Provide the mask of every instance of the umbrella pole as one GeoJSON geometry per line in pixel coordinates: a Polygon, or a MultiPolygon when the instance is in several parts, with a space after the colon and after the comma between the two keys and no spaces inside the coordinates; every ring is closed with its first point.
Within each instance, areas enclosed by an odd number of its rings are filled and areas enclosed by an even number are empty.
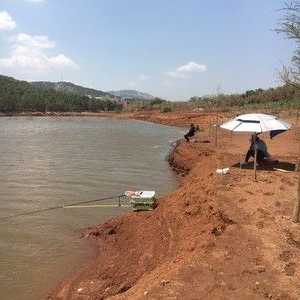
{"type": "Polygon", "coordinates": [[[257,147],[255,147],[255,151],[254,164],[254,175],[256,181],[257,178],[257,147]]]}

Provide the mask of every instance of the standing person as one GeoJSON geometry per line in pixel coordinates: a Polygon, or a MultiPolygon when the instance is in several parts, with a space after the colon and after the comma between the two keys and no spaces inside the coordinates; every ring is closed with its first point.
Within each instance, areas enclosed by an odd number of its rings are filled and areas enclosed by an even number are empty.
{"type": "Polygon", "coordinates": [[[187,134],[184,135],[185,138],[187,142],[189,142],[191,137],[193,137],[195,135],[196,131],[200,130],[199,129],[199,126],[195,127],[196,126],[192,123],[190,126],[190,128],[187,134]]]}

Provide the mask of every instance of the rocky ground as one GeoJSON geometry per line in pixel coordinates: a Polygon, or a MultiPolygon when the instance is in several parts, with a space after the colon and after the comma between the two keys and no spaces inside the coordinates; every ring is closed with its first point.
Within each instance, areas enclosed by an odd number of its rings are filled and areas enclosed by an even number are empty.
{"type": "MultiPolygon", "coordinates": [[[[76,275],[62,283],[47,299],[55,299],[221,299],[300,299],[300,226],[291,221],[293,205],[297,197],[298,179],[299,173],[294,171],[299,155],[298,127],[271,140],[267,136],[263,136],[273,156],[281,162],[275,167],[289,171],[285,172],[270,168],[258,170],[256,182],[254,179],[252,165],[248,165],[241,169],[239,165],[247,149],[249,136],[220,131],[216,139],[214,123],[226,120],[226,115],[195,113],[177,114],[142,113],[129,115],[133,118],[165,124],[180,126],[186,126],[192,122],[203,129],[191,143],[182,142],[170,157],[171,166],[181,175],[180,185],[176,191],[160,200],[157,209],[152,212],[130,213],[84,231],[85,238],[94,240],[98,255],[76,275]],[[216,175],[216,168],[231,167],[228,175],[216,175]]],[[[297,120],[290,120],[293,124],[297,120]]]]}

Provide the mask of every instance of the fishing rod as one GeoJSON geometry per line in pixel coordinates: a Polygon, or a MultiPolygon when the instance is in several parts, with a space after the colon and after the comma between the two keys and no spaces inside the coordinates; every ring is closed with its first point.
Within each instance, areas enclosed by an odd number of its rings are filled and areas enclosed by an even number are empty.
{"type": "Polygon", "coordinates": [[[60,205],[46,208],[37,210],[30,211],[13,215],[7,216],[0,218],[0,221],[2,221],[18,217],[23,216],[33,215],[35,214],[42,213],[48,211],[59,209],[75,207],[78,205],[86,204],[96,202],[110,200],[117,198],[120,198],[124,196],[123,194],[119,195],[116,195],[102,198],[84,201],[77,202],[66,205],[60,205]]]}

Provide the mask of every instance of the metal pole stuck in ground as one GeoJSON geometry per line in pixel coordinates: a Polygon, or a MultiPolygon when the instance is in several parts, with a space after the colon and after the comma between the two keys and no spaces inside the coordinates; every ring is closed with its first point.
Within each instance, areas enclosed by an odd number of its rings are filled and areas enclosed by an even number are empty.
{"type": "MultiPolygon", "coordinates": [[[[299,223],[300,219],[300,176],[298,173],[298,181],[297,196],[295,200],[294,208],[293,210],[292,221],[296,223],[299,223]]],[[[298,140],[299,146],[299,157],[296,168],[296,171],[299,172],[300,158],[300,144],[298,140]]],[[[297,112],[297,123],[298,121],[298,110],[297,112]]],[[[297,136],[299,140],[299,130],[297,136]]]]}
{"type": "Polygon", "coordinates": [[[215,146],[217,146],[218,142],[218,121],[219,123],[218,116],[218,111],[216,117],[215,132],[215,146]]]}
{"type": "MultiPolygon", "coordinates": [[[[292,221],[296,223],[299,223],[300,219],[300,177],[298,173],[298,184],[297,195],[294,206],[293,212],[292,221]]],[[[299,165],[300,157],[298,160],[297,168],[297,172],[299,172],[299,165]]],[[[300,143],[299,145],[299,157],[300,155],[300,143]]]]}
{"type": "Polygon", "coordinates": [[[292,221],[295,223],[299,223],[300,219],[300,177],[298,174],[298,186],[297,197],[295,203],[293,212],[292,221]]]}
{"type": "Polygon", "coordinates": [[[299,127],[297,127],[296,136],[296,137],[298,141],[298,154],[299,152],[298,160],[296,166],[296,172],[299,172],[300,170],[300,141],[299,143],[300,135],[300,131],[299,127]]]}
{"type": "Polygon", "coordinates": [[[255,151],[254,164],[254,175],[256,181],[257,178],[257,147],[255,147],[255,151]]]}

